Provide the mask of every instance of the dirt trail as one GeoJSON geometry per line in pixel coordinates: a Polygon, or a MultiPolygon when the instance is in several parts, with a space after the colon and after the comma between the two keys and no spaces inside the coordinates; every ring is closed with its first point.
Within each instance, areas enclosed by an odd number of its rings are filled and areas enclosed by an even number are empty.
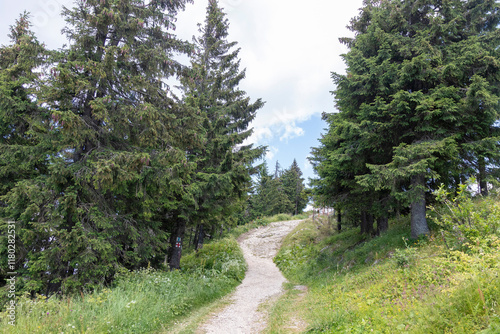
{"type": "Polygon", "coordinates": [[[276,296],[282,292],[282,285],[286,280],[272,260],[279,248],[282,240],[289,233],[299,224],[300,220],[295,221],[277,222],[272,223],[267,226],[251,231],[238,239],[248,266],[246,275],[242,283],[232,296],[232,303],[219,313],[212,316],[209,321],[200,327],[198,333],[223,334],[253,334],[261,332],[266,326],[265,314],[258,311],[258,306],[270,298],[276,296]]]}

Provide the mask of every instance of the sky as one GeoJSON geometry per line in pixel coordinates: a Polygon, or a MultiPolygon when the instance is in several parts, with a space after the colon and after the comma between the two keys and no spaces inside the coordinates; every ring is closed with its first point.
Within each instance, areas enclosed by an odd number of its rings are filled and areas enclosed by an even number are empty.
{"type": "MultiPolygon", "coordinates": [[[[246,69],[246,77],[239,86],[254,101],[260,97],[266,104],[257,112],[257,116],[250,126],[255,130],[248,142],[269,147],[265,158],[272,173],[277,160],[283,169],[289,167],[295,158],[306,180],[314,176],[313,170],[307,159],[313,147],[319,146],[319,139],[327,126],[320,114],[336,112],[332,92],[335,88],[331,79],[331,72],[345,73],[345,65],[340,55],[349,51],[337,39],[353,35],[346,27],[352,18],[358,15],[363,0],[310,0],[306,2],[297,0],[218,0],[229,20],[229,41],[236,41],[240,50],[241,67],[246,69]]],[[[22,0],[14,1],[0,0],[0,45],[9,45],[9,27],[24,10],[31,13],[32,28],[38,39],[54,50],[67,42],[60,32],[66,22],[59,16],[63,6],[72,7],[73,0],[22,0]]],[[[194,4],[187,4],[186,10],[178,14],[176,35],[190,41],[194,35],[198,35],[197,23],[203,23],[208,0],[194,0],[194,4]]]]}

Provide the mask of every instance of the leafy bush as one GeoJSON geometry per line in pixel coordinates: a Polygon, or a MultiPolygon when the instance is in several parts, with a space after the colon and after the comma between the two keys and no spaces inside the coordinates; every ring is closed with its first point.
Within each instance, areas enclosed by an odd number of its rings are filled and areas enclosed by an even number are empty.
{"type": "Polygon", "coordinates": [[[442,186],[435,192],[436,198],[441,204],[435,207],[431,206],[429,216],[434,222],[434,223],[442,228],[442,236],[448,249],[456,249],[464,251],[486,249],[499,244],[500,239],[500,203],[493,197],[480,198],[474,199],[468,189],[475,181],[473,179],[464,185],[460,185],[457,195],[453,196],[442,186]]]}
{"type": "Polygon", "coordinates": [[[405,245],[404,249],[397,248],[394,250],[393,259],[394,259],[397,266],[397,267],[401,268],[408,267],[414,262],[417,257],[418,253],[417,254],[417,249],[409,246],[408,243],[408,238],[402,237],[402,239],[405,245]]]}
{"type": "Polygon", "coordinates": [[[182,266],[183,270],[189,273],[200,273],[204,275],[217,276],[224,276],[230,279],[236,280],[240,282],[244,278],[246,269],[246,263],[243,257],[243,255],[236,241],[232,238],[225,238],[216,242],[205,244],[203,248],[196,252],[187,255],[182,258],[182,266]]]}

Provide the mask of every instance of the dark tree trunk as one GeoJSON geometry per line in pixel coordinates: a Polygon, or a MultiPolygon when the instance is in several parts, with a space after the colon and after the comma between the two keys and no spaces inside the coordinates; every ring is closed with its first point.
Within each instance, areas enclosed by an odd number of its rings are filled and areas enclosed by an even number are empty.
{"type": "Polygon", "coordinates": [[[180,269],[180,261],[182,254],[182,247],[185,231],[186,226],[186,222],[182,219],[178,219],[170,237],[170,247],[168,253],[168,262],[170,270],[176,269],[180,269]]]}
{"type": "Polygon", "coordinates": [[[425,184],[425,178],[424,174],[418,174],[420,175],[413,176],[411,181],[412,187],[415,191],[416,196],[414,200],[411,205],[411,238],[416,239],[421,235],[429,234],[429,230],[426,218],[425,184]]]}
{"type": "Polygon", "coordinates": [[[365,211],[362,211],[361,214],[360,230],[361,234],[362,234],[366,233],[367,219],[367,215],[365,211]]]}
{"type": "Polygon", "coordinates": [[[198,239],[199,233],[199,229],[201,224],[198,224],[196,227],[195,231],[194,229],[194,236],[192,245],[193,245],[196,250],[197,248],[198,243],[199,237],[198,239]]]}
{"type": "Polygon", "coordinates": [[[216,230],[216,225],[214,225],[216,224],[212,225],[212,227],[209,238],[210,240],[215,236],[216,230]]]}
{"type": "Polygon", "coordinates": [[[202,248],[204,243],[205,234],[204,225],[202,224],[198,224],[196,235],[195,249],[198,250],[202,248]]]}
{"type": "Polygon", "coordinates": [[[371,214],[367,214],[367,229],[366,233],[369,234],[373,234],[374,228],[374,216],[371,214]]]}
{"type": "Polygon", "coordinates": [[[373,226],[374,220],[373,215],[370,214],[365,211],[362,211],[361,216],[361,234],[371,234],[373,231],[373,226]]]}
{"type": "Polygon", "coordinates": [[[485,159],[486,158],[483,157],[479,158],[478,167],[479,170],[478,177],[480,192],[482,196],[488,196],[488,188],[486,180],[486,164],[485,159]]]}
{"type": "Polygon", "coordinates": [[[340,232],[341,232],[341,226],[342,228],[341,222],[341,218],[342,218],[341,214],[341,210],[339,209],[337,213],[337,231],[340,232]]]}
{"type": "Polygon", "coordinates": [[[189,234],[189,245],[194,246],[195,244],[196,232],[194,228],[189,229],[190,233],[189,234]]]}
{"type": "Polygon", "coordinates": [[[382,216],[377,219],[377,234],[381,235],[379,234],[386,232],[388,229],[388,217],[386,216],[382,216]]]}

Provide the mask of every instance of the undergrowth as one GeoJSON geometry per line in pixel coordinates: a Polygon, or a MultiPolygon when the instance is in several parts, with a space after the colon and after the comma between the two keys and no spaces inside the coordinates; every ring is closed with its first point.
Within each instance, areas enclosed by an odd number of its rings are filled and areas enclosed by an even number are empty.
{"type": "Polygon", "coordinates": [[[464,186],[456,198],[442,191],[437,195],[443,205],[430,208],[429,221],[438,228],[430,236],[417,240],[409,240],[409,216],[391,221],[389,231],[381,236],[373,238],[359,234],[359,229],[350,229],[337,233],[325,220],[307,220],[297,227],[285,240],[281,249],[274,260],[291,283],[308,285],[310,289],[305,303],[310,333],[478,333],[487,334],[500,333],[500,215],[500,205],[498,199],[492,198],[473,199],[464,186]]]}
{"type": "Polygon", "coordinates": [[[116,286],[111,289],[105,289],[78,296],[54,296],[50,298],[39,296],[34,300],[26,296],[18,298],[16,312],[16,326],[8,325],[7,313],[1,313],[1,333],[154,333],[160,331],[167,331],[170,324],[197,308],[221,297],[234,289],[240,282],[244,276],[246,265],[237,243],[233,238],[227,238],[206,245],[199,253],[185,256],[182,261],[183,271],[158,271],[148,268],[130,272],[123,272],[116,277],[116,286]]]}

